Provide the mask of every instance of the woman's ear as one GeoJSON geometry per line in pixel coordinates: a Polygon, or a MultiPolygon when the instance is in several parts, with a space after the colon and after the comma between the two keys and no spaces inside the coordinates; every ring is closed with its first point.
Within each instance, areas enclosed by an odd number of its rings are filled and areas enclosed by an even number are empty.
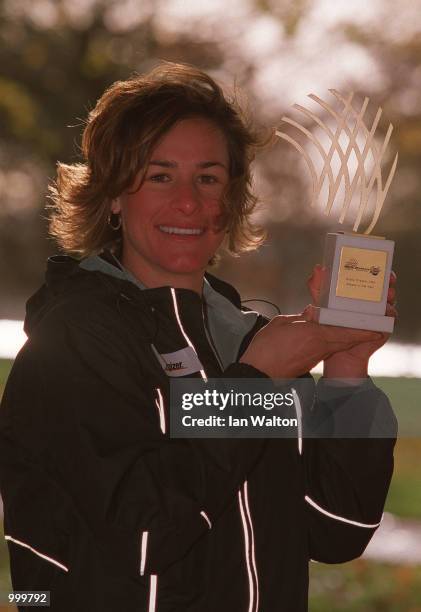
{"type": "Polygon", "coordinates": [[[121,211],[121,204],[120,197],[116,197],[118,198],[113,199],[111,205],[111,209],[112,213],[117,214],[119,214],[121,211]]]}

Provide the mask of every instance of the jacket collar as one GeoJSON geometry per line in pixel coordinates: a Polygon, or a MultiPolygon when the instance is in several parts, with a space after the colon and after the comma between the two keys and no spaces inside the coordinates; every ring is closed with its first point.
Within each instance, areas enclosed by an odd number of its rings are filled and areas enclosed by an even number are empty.
{"type": "MultiPolygon", "coordinates": [[[[69,256],[62,255],[50,257],[47,266],[46,283],[27,303],[27,316],[25,322],[25,330],[28,334],[55,301],[56,297],[63,292],[73,293],[77,289],[83,294],[87,291],[97,291],[98,284],[92,284],[90,276],[94,274],[108,292],[116,295],[117,303],[121,300],[148,307],[149,312],[155,308],[168,313],[174,313],[173,304],[173,295],[170,287],[146,288],[126,270],[116,264],[116,259],[108,250],[100,254],[80,261],[69,256]]],[[[250,311],[246,312],[241,310],[241,301],[238,292],[229,284],[207,273],[204,280],[203,297],[189,289],[175,289],[180,315],[186,328],[190,328],[193,335],[199,331],[198,327],[205,324],[216,346],[220,359],[225,367],[236,360],[243,339],[256,323],[258,313],[250,311]]]]}
{"type": "MultiPolygon", "coordinates": [[[[186,289],[176,289],[175,292],[179,299],[181,309],[191,313],[195,311],[200,315],[200,319],[204,316],[211,336],[216,344],[219,356],[225,367],[234,361],[237,357],[239,348],[244,337],[252,328],[256,322],[259,313],[241,311],[241,300],[237,291],[230,285],[209,274],[205,274],[202,297],[192,290],[186,289]]],[[[82,261],[78,266],[84,270],[97,271],[122,280],[128,281],[133,285],[142,290],[142,294],[146,301],[152,306],[156,303],[170,300],[170,288],[167,287],[148,289],[127,270],[121,264],[113,254],[106,250],[100,255],[92,256],[82,261]]]]}

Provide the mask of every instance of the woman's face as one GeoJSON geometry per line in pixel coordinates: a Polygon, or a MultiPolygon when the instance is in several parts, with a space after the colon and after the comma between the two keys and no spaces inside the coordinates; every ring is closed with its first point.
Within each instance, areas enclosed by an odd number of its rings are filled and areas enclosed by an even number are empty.
{"type": "Polygon", "coordinates": [[[123,233],[123,247],[122,264],[148,287],[167,285],[188,288],[201,292],[203,276],[209,260],[223,241],[224,233],[221,210],[221,198],[229,179],[229,156],[224,135],[216,125],[204,118],[192,118],[179,121],[163,137],[153,151],[144,181],[139,189],[134,194],[135,184],[112,205],[113,212],[121,212],[123,233]]]}

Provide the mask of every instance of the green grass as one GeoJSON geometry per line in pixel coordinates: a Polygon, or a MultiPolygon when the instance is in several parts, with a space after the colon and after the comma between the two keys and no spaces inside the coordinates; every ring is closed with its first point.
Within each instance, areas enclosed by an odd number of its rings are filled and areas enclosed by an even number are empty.
{"type": "Polygon", "coordinates": [[[419,466],[421,455],[421,438],[399,438],[395,448],[395,468],[386,504],[386,510],[396,515],[404,517],[421,519],[421,472],[419,466]]]}
{"type": "Polygon", "coordinates": [[[9,372],[13,362],[12,360],[4,359],[0,359],[0,383],[5,381],[6,378],[9,372]]]}
{"type": "Polygon", "coordinates": [[[4,385],[11,368],[13,361],[4,359],[0,359],[0,397],[1,397],[4,385]]]}
{"type": "Polygon", "coordinates": [[[349,563],[338,565],[310,564],[310,612],[421,612],[421,566],[416,567],[391,565],[370,562],[362,558],[349,563]]]}
{"type": "Polygon", "coordinates": [[[395,411],[399,422],[399,436],[395,449],[395,466],[394,473],[386,504],[386,510],[399,516],[413,518],[421,518],[421,473],[419,467],[421,456],[421,379],[411,378],[376,378],[375,382],[388,396],[395,411]]]}
{"type": "Polygon", "coordinates": [[[2,521],[0,521],[0,603],[7,603],[6,594],[12,590],[9,567],[9,556],[6,542],[4,539],[4,535],[2,521]]]}
{"type": "Polygon", "coordinates": [[[377,386],[383,390],[388,396],[395,411],[398,418],[399,426],[399,436],[402,438],[410,437],[415,438],[421,438],[421,378],[390,378],[378,377],[374,379],[377,386]]]}
{"type": "MultiPolygon", "coordinates": [[[[9,567],[9,558],[7,546],[4,536],[2,520],[0,522],[0,604],[7,602],[6,594],[12,590],[9,567]]],[[[13,362],[10,360],[0,359],[0,398],[2,394],[5,382],[13,362]]],[[[16,608],[7,607],[7,609],[11,611],[16,608]]]]}

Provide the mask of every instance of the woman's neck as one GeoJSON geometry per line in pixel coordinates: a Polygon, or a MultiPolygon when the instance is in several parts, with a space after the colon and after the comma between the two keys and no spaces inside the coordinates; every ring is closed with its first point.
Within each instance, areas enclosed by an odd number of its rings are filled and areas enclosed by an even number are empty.
{"type": "Polygon", "coordinates": [[[203,288],[204,270],[194,274],[185,274],[171,273],[157,269],[153,269],[149,266],[140,266],[126,259],[123,254],[119,263],[127,270],[141,283],[147,288],[153,288],[167,286],[183,289],[188,289],[202,295],[203,288]]]}

